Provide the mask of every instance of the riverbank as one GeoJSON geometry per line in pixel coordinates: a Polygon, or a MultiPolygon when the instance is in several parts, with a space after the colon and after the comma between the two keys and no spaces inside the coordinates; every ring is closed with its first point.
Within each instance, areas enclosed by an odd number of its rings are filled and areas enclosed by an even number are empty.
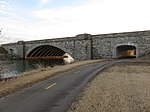
{"type": "Polygon", "coordinates": [[[7,95],[20,90],[27,87],[34,85],[34,84],[53,76],[59,73],[61,73],[72,69],[79,66],[87,64],[94,63],[101,61],[104,61],[102,60],[89,60],[87,61],[83,61],[70,64],[61,66],[59,66],[51,68],[42,68],[38,70],[34,71],[29,71],[31,72],[24,73],[24,75],[22,75],[16,78],[11,79],[7,81],[4,81],[0,82],[0,98],[7,95]]]}
{"type": "Polygon", "coordinates": [[[150,110],[150,95],[149,97],[150,91],[150,57],[145,57],[147,58],[136,59],[129,61],[125,63],[121,63],[117,64],[106,70],[105,70],[100,74],[93,79],[92,82],[88,83],[87,85],[80,94],[72,105],[68,111],[69,112],[149,112],[150,110]]]}

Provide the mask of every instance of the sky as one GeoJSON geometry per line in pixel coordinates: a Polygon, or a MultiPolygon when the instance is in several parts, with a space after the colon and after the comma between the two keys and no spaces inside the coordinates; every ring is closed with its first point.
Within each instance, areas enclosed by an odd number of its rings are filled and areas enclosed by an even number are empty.
{"type": "Polygon", "coordinates": [[[85,33],[92,34],[100,34],[113,33],[124,32],[137,31],[150,30],[150,15],[149,13],[150,9],[149,4],[150,6],[150,0],[0,0],[0,30],[1,28],[0,37],[0,44],[15,42],[20,41],[38,40],[43,39],[48,39],[66,37],[76,36],[76,35],[85,33]]]}

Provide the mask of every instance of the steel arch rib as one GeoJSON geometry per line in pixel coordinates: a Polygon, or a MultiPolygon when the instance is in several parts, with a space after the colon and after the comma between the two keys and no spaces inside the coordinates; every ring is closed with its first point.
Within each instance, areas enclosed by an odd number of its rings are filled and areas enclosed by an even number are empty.
{"type": "Polygon", "coordinates": [[[38,50],[38,47],[33,49],[27,54],[26,58],[27,57],[31,57],[33,53],[37,48],[38,50]]]}
{"type": "Polygon", "coordinates": [[[36,56],[36,52],[43,47],[41,45],[40,47],[34,50],[33,51],[32,55],[29,57],[34,57],[34,53],[36,56]]]}
{"type": "Polygon", "coordinates": [[[45,49],[41,54],[40,57],[44,56],[42,57],[46,56],[44,55],[48,50],[49,52],[49,49],[45,49]]]}
{"type": "Polygon", "coordinates": [[[60,56],[61,52],[62,51],[58,51],[53,55],[60,56]]]}
{"type": "Polygon", "coordinates": [[[63,59],[64,58],[63,55],[65,52],[62,50],[56,47],[47,45],[42,45],[44,46],[40,46],[36,48],[29,52],[29,54],[27,56],[28,59],[63,59]]]}
{"type": "Polygon", "coordinates": [[[49,55],[50,56],[58,56],[54,54],[59,51],[56,50],[49,55]]]}
{"type": "Polygon", "coordinates": [[[55,50],[50,50],[44,55],[46,56],[50,55],[48,54],[50,53],[55,50]]]}
{"type": "Polygon", "coordinates": [[[43,48],[39,50],[35,56],[35,57],[39,57],[41,53],[45,50],[45,47],[43,47],[43,48]]]}

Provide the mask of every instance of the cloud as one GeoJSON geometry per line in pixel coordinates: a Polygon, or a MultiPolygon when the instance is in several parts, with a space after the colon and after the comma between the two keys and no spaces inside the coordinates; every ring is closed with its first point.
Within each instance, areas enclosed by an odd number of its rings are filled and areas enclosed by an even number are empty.
{"type": "Polygon", "coordinates": [[[5,1],[0,1],[0,10],[6,10],[10,9],[10,5],[5,1]]]}
{"type": "Polygon", "coordinates": [[[40,3],[45,4],[53,0],[40,0],[40,3]]]}
{"type": "Polygon", "coordinates": [[[2,17],[0,17],[0,28],[4,29],[3,30],[3,34],[4,33],[6,34],[1,38],[0,39],[0,44],[5,43],[16,42],[21,40],[25,40],[25,41],[27,40],[38,39],[33,36],[36,35],[36,31],[33,30],[37,27],[34,25],[34,21],[31,25],[31,23],[27,21],[23,18],[16,16],[12,18],[8,17],[10,18],[2,17]]]}
{"type": "MultiPolygon", "coordinates": [[[[16,19],[0,17],[0,25],[7,29],[7,37],[10,37],[9,41],[28,40],[44,39],[57,38],[69,36],[75,36],[75,35],[83,33],[98,34],[106,33],[119,32],[134,31],[139,30],[149,30],[150,28],[150,24],[149,19],[150,21],[149,11],[150,9],[149,4],[150,4],[149,0],[127,0],[123,1],[117,0],[87,0],[87,2],[86,2],[81,5],[69,7],[70,6],[58,8],[41,8],[32,12],[33,20],[31,17],[31,20],[27,21],[23,18],[17,15],[12,16],[16,19]]],[[[6,5],[5,6],[1,6],[0,10],[2,9],[7,12],[5,7],[10,7],[6,5]]],[[[43,3],[47,3],[50,1],[44,0],[46,1],[39,0],[43,3]]],[[[10,13],[13,14],[15,13],[10,13]]]]}
{"type": "Polygon", "coordinates": [[[0,1],[0,14],[7,14],[12,10],[10,4],[8,2],[4,1],[0,1]]]}
{"type": "Polygon", "coordinates": [[[61,30],[62,33],[62,30],[64,34],[72,32],[73,34],[77,33],[101,33],[120,32],[129,31],[140,30],[144,30],[148,29],[150,25],[149,20],[150,20],[150,16],[148,14],[150,9],[148,5],[150,1],[146,0],[134,0],[130,1],[128,0],[124,1],[116,0],[105,0],[107,1],[95,0],[96,1],[89,0],[89,2],[83,5],[74,7],[67,7],[50,9],[45,9],[39,10],[34,13],[36,17],[45,22],[43,25],[50,29],[55,30],[50,27],[54,26],[59,28],[56,29],[58,29],[57,31],[61,30]]]}

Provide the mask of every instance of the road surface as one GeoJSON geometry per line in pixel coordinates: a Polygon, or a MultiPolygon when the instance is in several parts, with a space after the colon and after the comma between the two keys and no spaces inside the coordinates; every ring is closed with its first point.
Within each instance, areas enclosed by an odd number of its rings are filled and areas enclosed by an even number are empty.
{"type": "Polygon", "coordinates": [[[0,112],[63,112],[67,111],[67,110],[73,101],[83,88],[89,80],[104,68],[108,65],[110,65],[116,62],[115,60],[113,61],[103,61],[98,63],[90,64],[78,67],[74,69],[64,73],[61,73],[44,81],[43,81],[23,90],[7,96],[0,99],[0,112]]]}

